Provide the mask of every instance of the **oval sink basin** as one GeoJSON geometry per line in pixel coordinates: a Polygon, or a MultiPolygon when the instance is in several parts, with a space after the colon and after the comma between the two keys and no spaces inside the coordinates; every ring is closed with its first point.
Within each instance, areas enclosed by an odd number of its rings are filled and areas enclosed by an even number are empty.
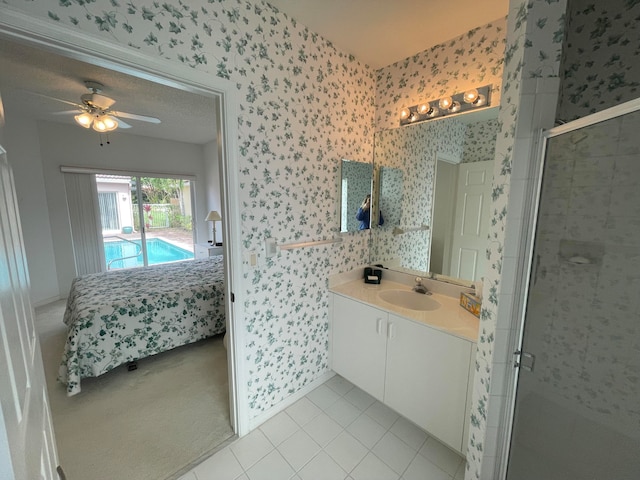
{"type": "Polygon", "coordinates": [[[430,311],[438,309],[441,305],[438,301],[427,295],[405,290],[385,290],[378,293],[378,297],[382,300],[396,306],[413,310],[424,311],[430,311]]]}

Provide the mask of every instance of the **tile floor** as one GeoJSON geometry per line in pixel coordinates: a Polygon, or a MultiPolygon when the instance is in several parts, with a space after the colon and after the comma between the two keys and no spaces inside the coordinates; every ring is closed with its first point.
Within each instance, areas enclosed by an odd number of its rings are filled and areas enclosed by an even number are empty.
{"type": "Polygon", "coordinates": [[[227,446],[183,476],[180,480],[433,480],[464,480],[464,459],[459,455],[343,378],[337,375],[244,437],[227,446]]]}

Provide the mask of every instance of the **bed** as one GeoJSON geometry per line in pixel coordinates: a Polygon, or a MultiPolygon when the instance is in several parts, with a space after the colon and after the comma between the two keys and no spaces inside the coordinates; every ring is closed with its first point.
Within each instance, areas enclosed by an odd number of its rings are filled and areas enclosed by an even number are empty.
{"type": "Polygon", "coordinates": [[[67,302],[64,323],[69,327],[58,379],[67,386],[67,395],[71,396],[81,392],[81,379],[101,375],[119,366],[221,333],[225,331],[223,256],[213,256],[207,258],[184,262],[83,275],[74,279],[67,302]]]}

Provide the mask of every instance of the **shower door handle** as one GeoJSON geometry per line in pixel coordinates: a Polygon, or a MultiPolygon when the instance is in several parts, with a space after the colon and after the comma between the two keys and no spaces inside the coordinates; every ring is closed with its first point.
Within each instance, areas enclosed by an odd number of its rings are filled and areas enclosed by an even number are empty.
{"type": "Polygon", "coordinates": [[[514,367],[523,369],[529,372],[533,372],[535,364],[535,355],[530,353],[521,351],[522,350],[518,350],[514,352],[517,357],[514,363],[514,367]]]}

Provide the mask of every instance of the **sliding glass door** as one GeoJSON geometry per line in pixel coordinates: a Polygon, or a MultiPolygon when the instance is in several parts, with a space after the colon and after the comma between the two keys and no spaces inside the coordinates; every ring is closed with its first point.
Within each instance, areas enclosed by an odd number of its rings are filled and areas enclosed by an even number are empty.
{"type": "Polygon", "coordinates": [[[128,268],[193,259],[194,234],[193,229],[193,182],[187,179],[134,176],[106,175],[98,174],[96,178],[106,265],[106,270],[128,268]]]}

